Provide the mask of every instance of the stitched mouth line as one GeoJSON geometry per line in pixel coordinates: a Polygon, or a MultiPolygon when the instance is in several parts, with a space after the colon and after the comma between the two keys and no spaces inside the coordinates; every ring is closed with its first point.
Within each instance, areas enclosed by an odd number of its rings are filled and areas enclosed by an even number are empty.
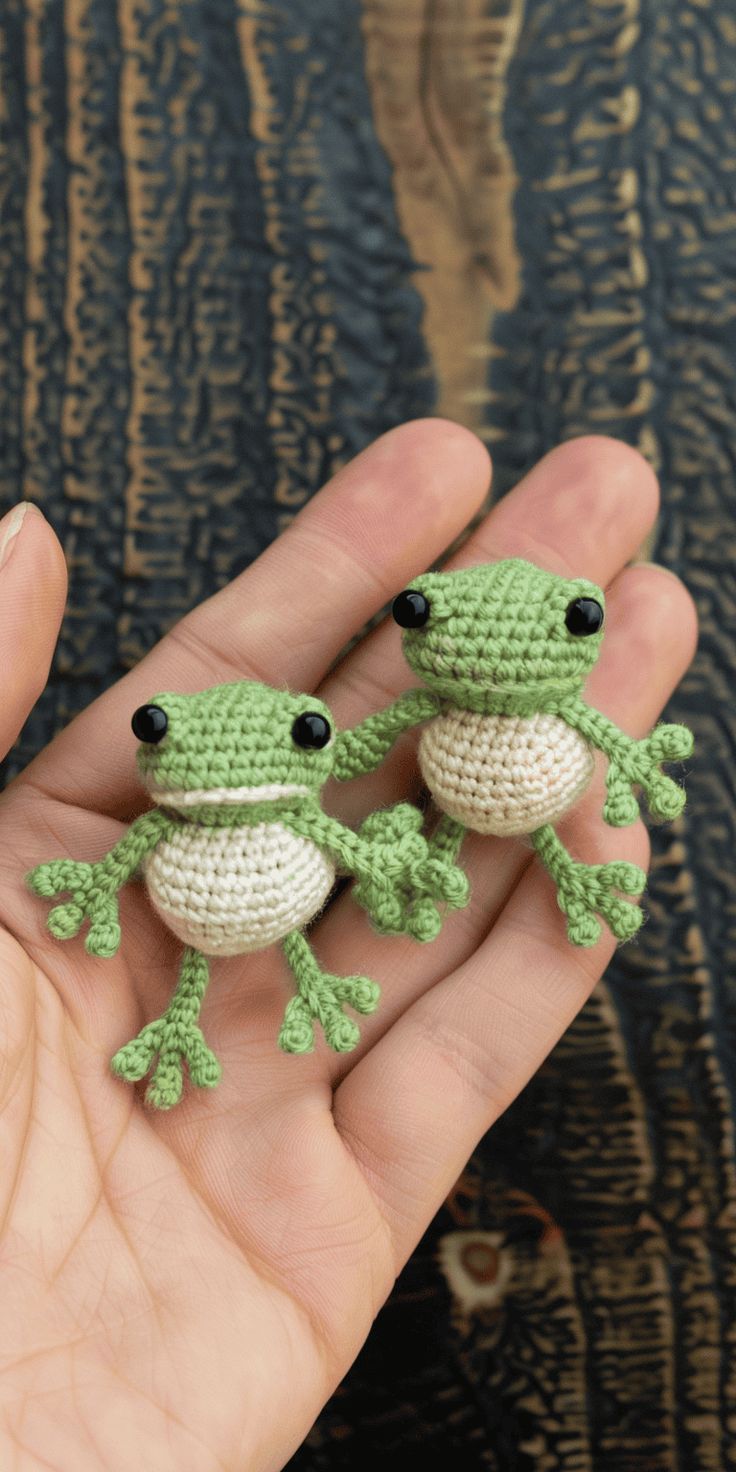
{"type": "Polygon", "coordinates": [[[205,789],[149,789],[151,798],[157,805],[181,808],[209,805],[216,806],[226,806],[273,801],[289,797],[308,796],[310,791],[306,785],[289,783],[279,784],[273,783],[250,786],[209,788],[205,789]]]}
{"type": "Polygon", "coordinates": [[[549,690],[559,690],[577,683],[573,677],[563,680],[548,678],[531,679],[509,684],[501,684],[489,681],[481,670],[469,671],[461,671],[456,667],[436,671],[440,678],[456,685],[471,684],[480,691],[491,694],[510,695],[549,690]]]}

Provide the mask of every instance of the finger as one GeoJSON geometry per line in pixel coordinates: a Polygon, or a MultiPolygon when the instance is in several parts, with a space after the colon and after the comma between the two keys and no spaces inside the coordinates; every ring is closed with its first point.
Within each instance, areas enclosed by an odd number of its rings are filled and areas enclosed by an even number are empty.
{"type": "MultiPolygon", "coordinates": [[[[612,953],[613,943],[608,933],[589,951],[570,946],[551,882],[535,860],[525,869],[487,938],[443,982],[424,992],[339,1086],[334,1099],[335,1120],[358,1159],[362,1161],[394,1225],[401,1257],[442,1200],[478,1139],[525,1085],[583,1003],[612,953]]],[[[622,574],[615,591],[608,657],[589,695],[627,729],[639,734],[651,724],[693,653],[696,623],[691,601],[675,578],[641,567],[622,574]]],[[[644,826],[622,831],[602,830],[589,811],[581,818],[571,818],[563,838],[588,858],[626,857],[640,863],[647,858],[644,826]]]]}
{"type": "Polygon", "coordinates": [[[41,513],[32,503],[22,502],[7,513],[0,523],[0,691],[0,755],[5,756],[45,686],[64,608],[67,581],[64,557],[57,538],[41,513]]]}
{"type": "Polygon", "coordinates": [[[5,1167],[3,1175],[7,1184],[7,1191],[0,1185],[0,1212],[5,1221],[8,1203],[7,1192],[11,1193],[15,1182],[15,1172],[7,1167],[13,1159],[13,1142],[22,1137],[17,1120],[27,1117],[32,1089],[32,1070],[29,1065],[33,1055],[29,1045],[34,1026],[35,970],[29,957],[9,934],[0,931],[0,972],[4,981],[0,993],[0,1146],[5,1167]]]}
{"type": "Polygon", "coordinates": [[[235,678],[254,678],[295,688],[312,689],[344,645],[384,603],[392,590],[418,568],[435,559],[463,528],[487,492],[490,471],[487,452],[473,434],[444,420],[415,421],[389,432],[345,468],[302,511],[288,530],[244,573],[229,586],[192,612],[129,674],[72,723],[29,770],[29,777],[64,800],[117,816],[140,800],[134,762],[135,742],[130,730],[130,717],[136,706],[164,688],[190,691],[235,678]]]}
{"type": "MultiPolygon", "coordinates": [[[[565,443],[548,454],[483,520],[447,567],[465,566],[510,556],[525,557],[554,573],[588,577],[606,586],[637,550],[655,522],[659,500],[656,476],[640,454],[622,443],[605,437],[591,436],[565,443]]],[[[334,711],[338,724],[345,729],[393,700],[403,690],[417,683],[402,657],[399,631],[389,618],[341,663],[319,691],[334,711]]],[[[394,802],[398,793],[406,794],[414,769],[415,736],[400,742],[376,776],[345,784],[331,798],[332,809],[348,822],[358,822],[370,808],[394,802]]]]}

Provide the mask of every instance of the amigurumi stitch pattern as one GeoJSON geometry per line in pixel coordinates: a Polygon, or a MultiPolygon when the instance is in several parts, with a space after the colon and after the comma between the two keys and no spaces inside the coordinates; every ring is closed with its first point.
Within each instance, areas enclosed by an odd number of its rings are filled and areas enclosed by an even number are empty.
{"type": "Polygon", "coordinates": [[[456,859],[466,830],[495,835],[526,835],[555,882],[559,906],[566,915],[568,938],[579,947],[593,945],[601,934],[600,915],[619,941],[633,936],[643,920],[641,908],[623,898],[641,895],[647,877],[637,865],[620,861],[591,865],[574,860],[553,827],[589,785],[594,768],[593,747],[608,756],[604,820],[613,827],[631,824],[640,812],[631,788],[640,786],[655,819],[673,819],[684,809],[685,791],[659,769],[662,762],[686,759],[694,748],[691,732],[682,725],[660,724],[642,741],[629,737],[582,699],[583,682],[599,657],[603,634],[605,601],[602,589],[585,579],[556,576],[518,558],[462,570],[424,574],[394,600],[393,617],[402,628],[405,659],[424,685],[406,692],[392,705],[339,736],[334,773],[344,780],[375,769],[403,731],[423,723],[418,760],[426,784],[442,816],[430,844],[435,853],[456,859]]]}
{"type": "Polygon", "coordinates": [[[423,816],[408,802],[371,815],[357,833],[325,814],[319,793],[332,770],[337,747],[331,714],[325,704],[311,695],[294,694],[242,680],[190,695],[161,693],[133,714],[140,775],[154,806],[138,818],[103,860],[93,864],[63,858],[38,865],[27,877],[31,890],[40,897],[72,896],[49,911],[47,928],[60,940],[75,936],[86,918],[91,922],[84,945],[92,956],[112,957],[119,947],[118,890],[141,870],[153,908],[185,946],[178,983],[168,1009],[114,1055],[112,1071],[129,1082],[142,1079],[156,1062],[146,1099],[157,1108],[171,1108],[182,1095],[184,1062],[194,1085],[214,1087],[221,1069],[197,1022],[209,977],[208,957],[250,954],[280,940],[298,990],[287,1006],[278,1041],[284,1052],[303,1053],[313,1049],[315,1019],[334,1051],[351,1051],[359,1040],[358,1025],[343,1012],[345,1004],[366,1015],[377,1007],[380,987],[367,976],[332,976],[321,969],[302,930],[327,902],[338,871],[355,877],[354,894],[379,929],[431,939],[441,925],[435,899],[453,905],[467,902],[467,878],[444,853],[432,854],[420,830],[423,816]]]}

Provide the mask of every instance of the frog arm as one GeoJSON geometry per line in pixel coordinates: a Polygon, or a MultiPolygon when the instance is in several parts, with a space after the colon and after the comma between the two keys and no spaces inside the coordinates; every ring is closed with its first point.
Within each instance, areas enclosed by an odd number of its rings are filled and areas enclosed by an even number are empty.
{"type": "Polygon", "coordinates": [[[338,780],[344,781],[372,771],[378,766],[402,734],[414,726],[431,719],[438,713],[440,706],[439,698],[426,688],[416,688],[405,692],[390,706],[368,717],[352,729],[340,732],[336,735],[336,750],[333,774],[338,780]]]}
{"type": "Polygon", "coordinates": [[[604,820],[612,826],[624,826],[634,821],[639,813],[639,805],[631,790],[635,784],[642,788],[651,814],[655,819],[670,820],[678,816],[685,806],[686,796],[684,789],[660,769],[663,761],[680,761],[691,755],[693,748],[693,735],[684,725],[661,723],[646,737],[638,740],[627,735],[600,712],[588,706],[581,700],[574,700],[559,709],[559,715],[608,757],[609,763],[606,780],[607,796],[603,812],[604,820]]]}
{"type": "MultiPolygon", "coordinates": [[[[327,814],[319,807],[306,806],[297,812],[284,814],[281,820],[283,824],[297,834],[310,840],[323,852],[329,855],[341,873],[360,879],[373,878],[380,868],[380,861],[384,856],[362,836],[327,814]]],[[[393,836],[400,839],[401,833],[397,830],[393,836]]],[[[421,826],[421,816],[416,809],[416,813],[421,826]]],[[[401,831],[406,831],[404,824],[401,831]]]]}
{"type": "Polygon", "coordinates": [[[47,918],[48,929],[58,940],[75,937],[86,917],[92,922],[84,944],[89,954],[107,957],[115,955],[120,943],[117,893],[139,868],[143,859],[175,824],[175,820],[156,808],[138,818],[115,846],[97,863],[86,863],[63,858],[40,864],[28,874],[27,883],[34,894],[44,898],[53,898],[64,893],[70,894],[71,899],[52,908],[47,918]]]}

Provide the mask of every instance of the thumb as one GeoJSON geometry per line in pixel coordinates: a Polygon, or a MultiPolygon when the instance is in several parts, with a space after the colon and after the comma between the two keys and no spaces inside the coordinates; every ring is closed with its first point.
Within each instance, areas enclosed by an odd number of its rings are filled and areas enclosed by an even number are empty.
{"type": "Polygon", "coordinates": [[[31,709],[45,686],[63,612],[67,585],[66,567],[61,547],[52,529],[36,506],[28,502],[20,502],[0,520],[0,757],[4,757],[15,740],[31,709]]]}

